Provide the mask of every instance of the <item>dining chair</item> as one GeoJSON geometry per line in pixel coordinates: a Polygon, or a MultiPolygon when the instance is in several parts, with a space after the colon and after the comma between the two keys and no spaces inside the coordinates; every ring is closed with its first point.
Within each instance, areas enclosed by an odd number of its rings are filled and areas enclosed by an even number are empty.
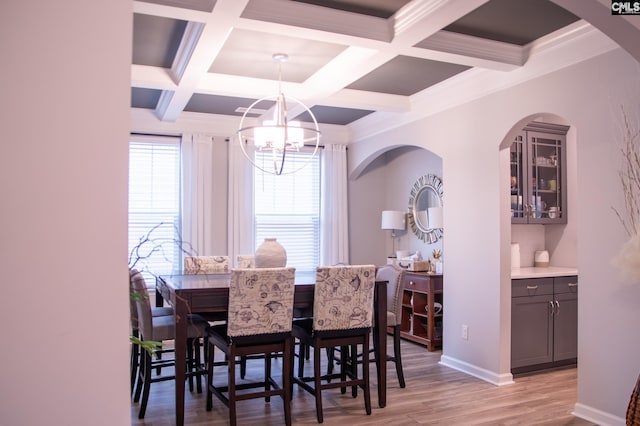
{"type": "MultiPolygon", "coordinates": [[[[229,256],[186,256],[184,259],[184,274],[188,275],[199,274],[224,274],[229,273],[229,256]]],[[[226,312],[211,312],[209,313],[198,313],[209,322],[222,322],[226,321],[226,312]]],[[[206,349],[207,345],[205,345],[205,360],[206,358],[206,349]]]]}
{"type": "Polygon", "coordinates": [[[184,259],[184,274],[204,274],[229,273],[229,256],[186,256],[184,259]]]}
{"type": "Polygon", "coordinates": [[[285,424],[291,426],[291,401],[293,366],[293,339],[291,333],[292,322],[295,268],[262,268],[260,269],[232,269],[229,293],[229,313],[227,323],[210,327],[208,331],[209,338],[207,395],[206,410],[212,410],[212,396],[214,395],[228,407],[231,426],[237,425],[237,401],[264,397],[266,402],[270,401],[271,396],[279,396],[283,399],[285,424]],[[264,380],[236,383],[236,359],[260,354],[264,356],[264,380]],[[227,360],[227,371],[226,384],[215,383],[215,350],[217,346],[225,355],[227,360]],[[272,376],[272,359],[275,354],[282,354],[282,379],[280,385],[272,376]]]}
{"type": "Polygon", "coordinates": [[[243,269],[250,268],[255,268],[255,256],[253,255],[237,255],[237,268],[243,269]]]}
{"type": "MultiPolygon", "coordinates": [[[[406,385],[402,367],[400,331],[402,315],[402,300],[406,270],[394,265],[389,264],[377,268],[376,273],[376,281],[387,281],[387,327],[393,329],[393,355],[387,354],[386,360],[394,363],[400,387],[405,389],[406,385]]],[[[340,363],[341,361],[340,348],[331,348],[328,352],[327,374],[332,374],[335,362],[340,363]]],[[[362,357],[362,352],[357,355],[360,361],[362,357]]],[[[370,355],[375,351],[371,348],[370,355]]],[[[349,356],[346,357],[348,362],[349,356]]]]}
{"type": "Polygon", "coordinates": [[[318,267],[316,273],[316,280],[314,292],[313,318],[294,321],[292,334],[304,345],[308,345],[313,348],[313,376],[304,376],[304,354],[298,356],[298,375],[293,377],[293,381],[315,397],[317,421],[323,423],[322,390],[340,387],[343,394],[347,387],[359,387],[363,389],[366,415],[371,415],[371,405],[369,381],[369,357],[364,357],[361,364],[357,363],[356,357],[358,344],[362,347],[362,353],[368,353],[373,320],[375,275],[375,265],[342,265],[318,267]],[[347,348],[351,348],[352,359],[350,363],[341,362],[339,373],[321,375],[321,356],[323,349],[341,347],[342,353],[347,354],[347,348]],[[361,375],[357,373],[360,364],[361,375]]]}
{"type": "Polygon", "coordinates": [[[400,332],[402,316],[402,305],[406,270],[401,268],[396,265],[383,265],[376,270],[376,281],[387,281],[387,327],[393,328],[393,355],[387,354],[387,361],[394,362],[400,388],[406,388],[402,365],[400,332]]]}
{"type": "MultiPolygon", "coordinates": [[[[130,269],[129,289],[130,313],[130,320],[131,336],[138,339],[140,336],[138,325],[138,319],[137,308],[135,298],[136,298],[132,284],[133,283],[132,278],[139,272],[135,269],[130,269]]],[[[142,355],[140,345],[133,341],[132,340],[131,345],[130,376],[131,374],[131,393],[133,394],[136,381],[139,374],[139,368],[142,355]]],[[[173,308],[169,307],[151,307],[151,315],[154,317],[165,316],[169,316],[173,317],[173,308]]]]}
{"type": "MultiPolygon", "coordinates": [[[[155,342],[162,342],[175,339],[175,320],[173,315],[153,316],[147,288],[144,278],[140,272],[134,270],[130,275],[130,283],[136,306],[139,337],[142,341],[155,342]]],[[[140,402],[139,416],[140,420],[145,416],[151,383],[175,379],[175,375],[164,375],[153,377],[151,373],[153,368],[160,368],[169,367],[174,365],[173,359],[162,359],[153,364],[154,350],[141,350],[141,361],[138,373],[139,377],[134,396],[134,402],[140,402]]],[[[198,315],[190,314],[187,319],[189,323],[187,331],[188,342],[187,347],[188,367],[187,378],[196,377],[197,389],[200,394],[201,386],[200,378],[205,372],[201,369],[200,348],[200,339],[206,335],[207,321],[198,315]]]]}

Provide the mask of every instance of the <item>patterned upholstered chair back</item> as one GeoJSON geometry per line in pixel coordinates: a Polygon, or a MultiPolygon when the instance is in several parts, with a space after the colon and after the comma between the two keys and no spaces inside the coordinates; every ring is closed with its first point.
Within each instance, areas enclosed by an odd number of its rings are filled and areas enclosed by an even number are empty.
{"type": "Polygon", "coordinates": [[[253,255],[237,255],[237,268],[244,269],[256,268],[255,267],[255,256],[253,255]]]}
{"type": "Polygon", "coordinates": [[[362,328],[368,328],[372,327],[375,277],[375,265],[348,265],[346,266],[329,266],[317,268],[314,298],[313,326],[314,330],[336,330],[362,328]]]}
{"type": "Polygon", "coordinates": [[[258,269],[232,269],[229,296],[228,324],[227,333],[230,337],[286,332],[290,332],[292,327],[295,268],[262,268],[258,269]]]}
{"type": "Polygon", "coordinates": [[[229,273],[229,260],[228,256],[192,256],[184,258],[184,274],[204,274],[229,273]]]}
{"type": "Polygon", "coordinates": [[[403,269],[395,265],[385,265],[380,267],[379,267],[376,273],[376,279],[380,281],[388,281],[387,290],[387,325],[392,326],[398,325],[401,321],[402,299],[406,270],[403,269]]]}

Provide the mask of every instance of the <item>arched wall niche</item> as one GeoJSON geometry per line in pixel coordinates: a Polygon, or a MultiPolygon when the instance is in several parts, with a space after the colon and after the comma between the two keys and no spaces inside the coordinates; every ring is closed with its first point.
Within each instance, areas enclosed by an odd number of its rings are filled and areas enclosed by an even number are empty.
{"type": "MultiPolygon", "coordinates": [[[[389,232],[381,229],[381,212],[385,210],[394,210],[408,212],[412,186],[421,175],[432,174],[442,178],[442,169],[443,161],[441,157],[421,146],[407,144],[391,146],[371,152],[358,166],[357,176],[352,175],[349,180],[350,208],[350,234],[359,236],[350,240],[351,261],[354,263],[360,260],[383,264],[395,248],[389,232]]],[[[419,239],[407,225],[403,231],[396,231],[395,250],[407,250],[412,253],[419,250],[424,257],[430,256],[434,249],[442,249],[443,239],[434,244],[427,244],[419,239]]],[[[446,199],[446,182],[443,181],[444,194],[446,199]]]]}
{"type": "Polygon", "coordinates": [[[499,145],[503,162],[500,175],[504,185],[501,191],[502,196],[501,221],[501,252],[510,254],[510,246],[511,242],[520,244],[521,266],[533,266],[533,257],[535,250],[549,250],[551,266],[577,267],[577,225],[578,221],[577,192],[578,185],[577,176],[577,130],[568,120],[556,114],[550,113],[540,113],[529,115],[516,122],[499,145]],[[510,178],[509,155],[509,148],[516,135],[530,121],[536,121],[570,126],[566,139],[566,163],[567,181],[565,185],[567,192],[567,208],[568,220],[567,224],[555,225],[549,225],[511,224],[509,183],[510,178]]]}

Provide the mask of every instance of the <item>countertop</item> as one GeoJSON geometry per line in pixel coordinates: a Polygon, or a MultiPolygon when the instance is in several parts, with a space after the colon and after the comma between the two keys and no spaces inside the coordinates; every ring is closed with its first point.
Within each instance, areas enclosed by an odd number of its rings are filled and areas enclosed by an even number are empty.
{"type": "Polygon", "coordinates": [[[533,267],[511,268],[511,278],[514,279],[539,278],[552,277],[569,276],[578,275],[578,271],[577,268],[563,267],[557,267],[554,266],[550,267],[533,267]]]}

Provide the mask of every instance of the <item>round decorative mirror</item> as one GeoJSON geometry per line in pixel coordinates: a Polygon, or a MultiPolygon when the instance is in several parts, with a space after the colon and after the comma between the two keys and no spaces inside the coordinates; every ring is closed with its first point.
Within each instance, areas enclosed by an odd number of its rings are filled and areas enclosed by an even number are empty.
{"type": "Polygon", "coordinates": [[[409,202],[408,224],[416,236],[423,241],[429,244],[435,243],[443,236],[442,221],[442,200],[443,194],[441,178],[431,174],[427,174],[419,177],[412,187],[409,202]]]}

